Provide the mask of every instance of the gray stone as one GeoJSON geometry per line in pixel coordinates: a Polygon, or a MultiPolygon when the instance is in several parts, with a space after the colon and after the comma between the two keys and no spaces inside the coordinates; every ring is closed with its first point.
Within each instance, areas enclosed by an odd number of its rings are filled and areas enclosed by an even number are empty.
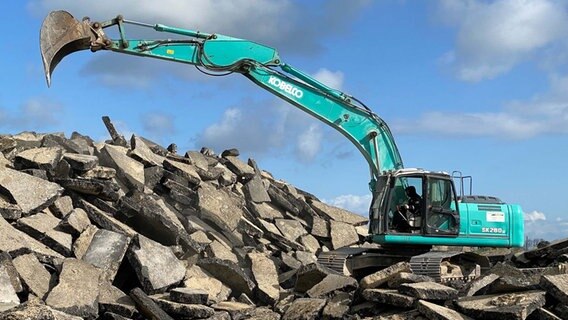
{"type": "Polygon", "coordinates": [[[49,209],[53,214],[53,215],[60,219],[62,219],[70,213],[73,209],[73,201],[70,196],[62,196],[64,197],[59,197],[50,207],[49,205],[49,209]]]}
{"type": "Polygon", "coordinates": [[[208,245],[212,242],[211,239],[209,239],[207,235],[204,231],[199,230],[190,234],[191,239],[192,239],[198,243],[204,245],[208,245]]]}
{"type": "Polygon", "coordinates": [[[330,238],[329,222],[325,220],[318,217],[314,217],[313,220],[310,233],[314,236],[317,237],[321,239],[326,239],[330,238]]]}
{"type": "Polygon", "coordinates": [[[19,219],[22,215],[22,209],[16,204],[10,203],[8,199],[4,196],[0,194],[0,216],[8,220],[15,220],[19,219]]]}
{"type": "Polygon", "coordinates": [[[195,186],[200,185],[201,179],[194,166],[184,163],[168,159],[165,159],[163,163],[164,168],[169,171],[186,179],[190,183],[195,186]]]}
{"type": "Polygon", "coordinates": [[[320,314],[326,303],[325,299],[300,298],[293,301],[286,311],[282,318],[284,320],[307,320],[318,319],[320,318],[320,314]]]}
{"type": "Polygon", "coordinates": [[[185,153],[185,157],[189,159],[192,164],[196,167],[203,170],[209,170],[209,162],[205,155],[199,152],[195,151],[188,151],[185,153]]]}
{"type": "Polygon", "coordinates": [[[430,319],[435,320],[473,320],[473,319],[458,312],[454,310],[423,300],[419,300],[417,307],[418,311],[430,319]]]}
{"type": "Polygon", "coordinates": [[[84,172],[95,168],[99,163],[98,157],[90,155],[82,154],[66,153],[63,157],[69,164],[73,170],[78,170],[76,171],[84,172]]]}
{"type": "Polygon", "coordinates": [[[250,166],[238,158],[234,156],[224,156],[224,157],[227,161],[226,166],[234,173],[238,176],[240,177],[244,177],[246,179],[252,178],[255,174],[254,169],[250,166]]]}
{"type": "Polygon", "coordinates": [[[21,208],[24,215],[32,214],[40,211],[50,206],[63,192],[63,188],[57,184],[8,168],[0,168],[0,186],[4,194],[9,197],[21,208]]]}
{"type": "Polygon", "coordinates": [[[56,230],[61,220],[51,215],[44,213],[38,213],[28,217],[20,218],[17,222],[17,228],[25,232],[39,241],[65,256],[70,256],[72,252],[72,235],[56,230]]]}
{"type": "Polygon", "coordinates": [[[99,296],[98,301],[100,309],[100,313],[106,312],[110,312],[124,317],[131,318],[137,313],[135,304],[133,300],[121,290],[107,282],[102,282],[99,288],[99,296]]]}
{"type": "Polygon", "coordinates": [[[290,219],[275,219],[275,224],[278,228],[284,237],[294,241],[303,235],[307,234],[307,232],[302,225],[298,221],[290,219]]]}
{"type": "Polygon", "coordinates": [[[417,283],[409,283],[403,284],[397,289],[400,293],[416,297],[420,299],[429,300],[449,300],[454,299],[458,297],[458,292],[455,288],[448,287],[438,283],[432,282],[421,282],[417,283]]]}
{"type": "Polygon", "coordinates": [[[331,274],[336,274],[338,273],[328,268],[321,266],[318,262],[302,266],[301,268],[297,270],[297,279],[295,285],[295,291],[302,293],[306,292],[321,281],[327,276],[331,274]]]}
{"type": "Polygon", "coordinates": [[[44,136],[41,147],[56,147],[65,149],[66,153],[77,154],[90,154],[90,152],[88,144],[82,144],[83,140],[74,139],[72,140],[56,134],[48,134],[44,136]]]}
{"type": "Polygon", "coordinates": [[[97,166],[92,169],[82,173],[80,173],[80,176],[87,179],[93,179],[110,180],[116,177],[117,172],[116,169],[109,167],[101,166],[97,166]]]}
{"type": "Polygon", "coordinates": [[[87,214],[84,209],[79,208],[74,209],[62,219],[57,228],[58,229],[76,236],[80,235],[87,227],[91,225],[89,218],[87,214]]]}
{"type": "Polygon", "coordinates": [[[463,290],[466,296],[473,296],[477,294],[483,294],[487,293],[488,287],[494,283],[500,276],[495,274],[490,273],[472,281],[467,284],[463,290]]]}
{"type": "Polygon", "coordinates": [[[74,255],[77,259],[81,259],[87,251],[94,236],[99,229],[95,225],[91,225],[85,229],[75,241],[73,245],[73,251],[74,255]]]}
{"type": "Polygon", "coordinates": [[[227,300],[228,297],[231,293],[231,289],[220,281],[207,272],[203,270],[198,266],[195,265],[187,269],[184,283],[184,287],[191,289],[202,290],[207,292],[209,296],[209,300],[215,303],[227,300]]]}
{"type": "Polygon", "coordinates": [[[295,287],[297,278],[298,269],[293,269],[279,274],[278,278],[279,284],[283,289],[292,289],[295,287]]]}
{"type": "Polygon", "coordinates": [[[285,252],[281,252],[280,257],[284,271],[286,271],[294,269],[299,269],[302,265],[302,263],[296,259],[291,255],[290,254],[285,252]]]}
{"type": "Polygon", "coordinates": [[[224,230],[230,231],[234,231],[237,227],[240,220],[243,215],[242,205],[237,198],[222,190],[216,190],[214,187],[207,183],[203,183],[198,190],[198,202],[200,217],[203,220],[209,221],[224,230]]]}
{"type": "Polygon", "coordinates": [[[424,275],[420,275],[408,272],[402,272],[396,273],[388,280],[388,287],[394,289],[398,288],[401,285],[405,283],[431,282],[436,282],[433,278],[424,275]]]}
{"type": "Polygon", "coordinates": [[[58,285],[51,290],[46,300],[46,304],[56,309],[73,315],[92,319],[98,317],[99,278],[100,272],[96,268],[85,262],[75,259],[66,259],[63,263],[58,285]]]}
{"type": "Polygon", "coordinates": [[[260,307],[251,310],[240,313],[234,314],[233,319],[237,319],[258,320],[281,320],[281,315],[273,311],[266,307],[260,307]]]}
{"type": "Polygon", "coordinates": [[[173,288],[169,293],[170,300],[174,302],[189,304],[199,304],[206,305],[209,299],[209,295],[207,291],[201,289],[181,288],[173,288]]]}
{"type": "Polygon", "coordinates": [[[183,263],[177,259],[171,249],[160,244],[141,235],[137,235],[132,241],[132,244],[127,252],[128,259],[135,270],[138,278],[143,287],[145,292],[154,293],[162,292],[170,287],[179,283],[184,279],[186,270],[183,263]],[[163,271],[168,269],[168,273],[163,271]]]}
{"type": "Polygon", "coordinates": [[[230,248],[223,244],[219,241],[216,240],[212,242],[206,247],[205,252],[207,253],[207,257],[212,258],[217,258],[219,259],[231,261],[235,263],[238,263],[238,259],[236,255],[232,252],[230,248]]]}
{"type": "Polygon", "coordinates": [[[294,257],[303,265],[307,265],[318,262],[317,261],[317,257],[311,252],[301,251],[297,251],[294,253],[294,257]]]}
{"type": "Polygon", "coordinates": [[[262,238],[264,233],[260,228],[255,225],[249,220],[242,216],[237,227],[237,231],[244,235],[247,235],[253,238],[257,239],[262,238]]]}
{"type": "Polygon", "coordinates": [[[280,292],[280,288],[278,280],[278,273],[275,265],[273,261],[263,253],[250,253],[246,255],[251,267],[251,272],[257,285],[257,296],[260,302],[270,305],[274,305],[279,300],[280,292]]]}
{"type": "Polygon", "coordinates": [[[115,169],[118,177],[129,188],[140,190],[143,190],[145,180],[144,173],[144,168],[143,164],[129,157],[127,154],[128,149],[123,147],[106,144],[100,151],[99,160],[101,165],[113,168],[115,169]]]}
{"type": "Polygon", "coordinates": [[[355,229],[352,225],[345,223],[331,220],[330,223],[330,229],[331,241],[333,249],[337,249],[355,244],[359,241],[358,235],[355,229]]]}
{"type": "Polygon", "coordinates": [[[165,158],[159,155],[155,154],[145,142],[140,138],[135,135],[132,135],[131,140],[131,150],[129,155],[133,158],[141,162],[146,167],[157,166],[161,166],[165,158]]]}
{"type": "Polygon", "coordinates": [[[12,284],[12,281],[7,269],[4,265],[0,265],[0,311],[3,311],[1,306],[7,307],[9,306],[13,307],[18,305],[20,302],[15,289],[12,284]]]}
{"type": "Polygon", "coordinates": [[[198,260],[197,265],[211,274],[216,278],[220,280],[229,287],[231,288],[233,294],[237,296],[244,293],[250,296],[255,286],[254,282],[249,277],[236,263],[230,261],[213,258],[206,258],[198,260]]]}
{"type": "Polygon", "coordinates": [[[283,218],[283,216],[279,209],[273,205],[269,203],[256,203],[250,202],[246,205],[251,211],[254,214],[259,218],[270,221],[272,221],[275,219],[283,218]]]}
{"type": "Polygon", "coordinates": [[[407,262],[400,262],[396,264],[376,272],[361,279],[360,283],[360,287],[364,289],[376,288],[388,282],[389,280],[394,274],[402,272],[411,272],[410,264],[407,262]]]}
{"type": "Polygon", "coordinates": [[[250,311],[254,310],[255,306],[249,305],[249,304],[231,301],[223,301],[225,302],[220,302],[211,306],[217,311],[223,311],[229,314],[231,319],[241,319],[243,314],[245,314],[250,311]]]}
{"type": "Polygon", "coordinates": [[[307,202],[309,202],[316,212],[323,216],[335,221],[339,222],[343,222],[349,224],[353,226],[359,226],[368,224],[368,219],[362,216],[355,214],[343,209],[331,206],[321,202],[311,199],[307,202]]]}
{"type": "Polygon", "coordinates": [[[22,292],[24,289],[21,282],[17,271],[13,263],[11,256],[6,252],[0,252],[0,268],[4,268],[5,272],[8,274],[12,288],[18,293],[22,292]]]}
{"type": "Polygon", "coordinates": [[[30,251],[35,253],[41,257],[62,258],[63,256],[26,234],[16,229],[7,222],[4,218],[0,217],[0,252],[14,252],[24,250],[30,251]]]}
{"type": "Polygon", "coordinates": [[[114,279],[130,243],[130,239],[123,234],[103,229],[96,232],[86,252],[82,258],[82,260],[87,262],[98,268],[103,272],[100,278],[112,283],[114,279]]]}
{"type": "Polygon", "coordinates": [[[91,221],[92,221],[101,228],[121,233],[129,237],[133,237],[138,233],[125,224],[119,221],[113,217],[109,214],[101,210],[90,203],[84,200],[80,200],[81,207],[85,210],[91,221]]]}
{"type": "Polygon", "coordinates": [[[318,252],[322,249],[317,239],[313,236],[309,234],[305,234],[307,235],[302,235],[299,239],[300,244],[302,244],[306,250],[315,254],[320,253],[318,252]]]}
{"type": "Polygon", "coordinates": [[[270,184],[267,190],[271,199],[272,203],[276,205],[286,211],[291,213],[292,215],[297,217],[300,213],[301,205],[297,200],[290,195],[280,189],[272,184],[270,184]]]}
{"type": "Polygon", "coordinates": [[[475,319],[526,319],[531,313],[545,304],[545,296],[546,292],[537,290],[518,293],[511,293],[496,295],[491,295],[479,296],[460,298],[455,304],[459,311],[475,319]]]}
{"type": "Polygon", "coordinates": [[[568,274],[562,274],[558,275],[546,275],[541,277],[540,282],[540,286],[545,290],[557,300],[564,304],[568,304],[568,274]]]}
{"type": "Polygon", "coordinates": [[[34,168],[46,170],[53,170],[61,159],[63,152],[62,148],[56,147],[42,147],[25,150],[17,154],[14,160],[14,167],[19,170],[29,168],[34,168]]]}
{"type": "Polygon", "coordinates": [[[260,177],[260,176],[255,175],[253,178],[244,184],[243,189],[246,199],[249,201],[257,203],[270,202],[271,199],[260,177]]]}
{"type": "Polygon", "coordinates": [[[220,169],[221,173],[218,179],[219,184],[222,186],[230,186],[236,183],[238,176],[226,167],[220,163],[219,163],[213,168],[220,169]]]}
{"type": "Polygon", "coordinates": [[[335,274],[329,274],[321,281],[315,285],[306,292],[309,297],[314,298],[322,298],[326,297],[332,293],[336,291],[341,291],[350,292],[356,290],[358,287],[358,283],[356,279],[349,277],[341,275],[335,274]]]}
{"type": "Polygon", "coordinates": [[[325,319],[336,320],[340,320],[344,319],[350,308],[351,298],[349,294],[344,292],[341,292],[329,299],[326,305],[322,311],[322,318],[325,319]]]}
{"type": "Polygon", "coordinates": [[[160,308],[156,302],[145,294],[143,290],[139,288],[135,288],[130,291],[129,295],[137,306],[137,308],[144,317],[148,319],[170,320],[174,320],[170,315],[160,308]]]}
{"type": "Polygon", "coordinates": [[[163,294],[156,294],[149,297],[163,310],[176,319],[188,319],[186,318],[194,319],[196,318],[200,319],[209,317],[214,315],[214,309],[203,305],[193,304],[187,304],[175,302],[170,300],[169,294],[165,293],[163,294]]]}
{"type": "MultiPolygon", "coordinates": [[[[82,318],[70,315],[61,311],[55,310],[50,307],[45,305],[39,298],[32,298],[24,303],[0,313],[0,319],[5,320],[82,320],[82,318]]],[[[0,304],[0,310],[3,308],[0,304]]]]}
{"type": "Polygon", "coordinates": [[[363,298],[369,301],[381,303],[395,306],[405,308],[412,308],[416,302],[416,298],[399,293],[397,290],[389,289],[365,289],[362,293],[363,298]]]}

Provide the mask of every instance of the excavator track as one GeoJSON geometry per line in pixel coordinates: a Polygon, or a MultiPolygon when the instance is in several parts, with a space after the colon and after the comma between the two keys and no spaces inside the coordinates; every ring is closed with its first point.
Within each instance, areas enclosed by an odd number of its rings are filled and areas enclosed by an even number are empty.
{"type": "Polygon", "coordinates": [[[445,283],[456,280],[470,281],[480,276],[491,266],[488,258],[469,252],[447,251],[429,251],[422,248],[406,248],[393,250],[393,248],[351,248],[348,247],[322,253],[318,257],[318,263],[341,274],[360,277],[377,270],[385,268],[398,262],[405,261],[409,262],[412,271],[416,274],[429,276],[438,282],[445,283]]]}

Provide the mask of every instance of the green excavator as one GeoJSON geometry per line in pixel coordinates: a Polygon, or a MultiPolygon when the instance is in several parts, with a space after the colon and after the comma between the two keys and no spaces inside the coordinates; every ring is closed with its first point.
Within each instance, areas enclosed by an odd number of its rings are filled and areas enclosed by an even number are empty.
{"type": "Polygon", "coordinates": [[[369,213],[369,242],[375,245],[358,248],[342,248],[320,254],[317,260],[323,265],[346,274],[358,274],[373,269],[382,268],[400,261],[408,261],[414,273],[428,275],[441,282],[456,279],[471,279],[479,276],[489,265],[487,258],[460,250],[449,251],[431,250],[440,246],[461,247],[521,247],[524,243],[524,226],[522,208],[518,205],[507,204],[495,197],[464,194],[464,176],[418,169],[405,168],[389,127],[379,116],[355,97],[325,85],[305,73],[282,61],[275,49],[250,41],[213,33],[212,34],[157,24],[150,24],[127,20],[120,16],[105,22],[92,22],[87,18],[79,21],[66,11],[52,11],[45,19],[41,27],[40,44],[47,82],[49,87],[54,68],[66,56],[76,51],[89,49],[93,52],[104,50],[192,65],[204,73],[217,75],[234,73],[243,75],[257,85],[320,120],[339,132],[355,145],[368,163],[371,177],[369,185],[373,197],[369,213]],[[135,25],[152,29],[159,32],[177,35],[175,39],[131,39],[126,36],[126,25],[135,25]],[[108,27],[118,27],[119,38],[115,39],[108,38],[104,31],[108,27]],[[460,190],[459,195],[453,181],[459,182],[460,190]]]}

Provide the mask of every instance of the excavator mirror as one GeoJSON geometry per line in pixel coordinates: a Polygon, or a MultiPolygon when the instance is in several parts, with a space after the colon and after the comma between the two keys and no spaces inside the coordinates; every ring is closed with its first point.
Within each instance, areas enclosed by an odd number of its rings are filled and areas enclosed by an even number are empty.
{"type": "Polygon", "coordinates": [[[91,41],[92,34],[88,21],[80,22],[74,18],[71,14],[65,11],[53,11],[44,19],[40,33],[40,47],[47,83],[50,87],[51,77],[53,71],[59,62],[66,56],[77,51],[89,49],[91,41]]]}

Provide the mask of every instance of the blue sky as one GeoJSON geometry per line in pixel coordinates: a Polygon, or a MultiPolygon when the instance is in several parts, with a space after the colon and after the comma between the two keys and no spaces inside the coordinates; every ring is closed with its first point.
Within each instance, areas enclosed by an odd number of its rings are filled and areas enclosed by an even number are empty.
{"type": "MultiPolygon", "coordinates": [[[[459,170],[474,177],[474,194],[496,195],[507,202],[520,204],[525,212],[528,236],[551,239],[566,237],[568,226],[566,198],[568,174],[565,168],[568,145],[568,2],[540,0],[458,1],[243,1],[126,0],[122,1],[31,0],[2,2],[0,14],[4,27],[0,31],[0,50],[3,88],[0,92],[0,132],[6,134],[28,131],[70,133],[75,130],[101,141],[108,138],[100,117],[108,114],[125,136],[136,133],[165,145],[175,142],[181,152],[208,146],[219,152],[232,146],[241,150],[242,158],[251,157],[277,177],[315,194],[328,202],[365,214],[370,196],[367,187],[369,176],[367,165],[355,148],[342,136],[260,89],[240,75],[219,78],[203,76],[194,67],[103,52],[79,52],[64,59],[53,74],[52,89],[46,86],[39,51],[39,28],[44,17],[51,10],[66,9],[76,17],[90,16],[92,20],[108,20],[121,13],[128,19],[164,24],[254,40],[278,48],[284,61],[364,101],[390,125],[406,166],[447,171],[459,170]]],[[[127,34],[152,38],[168,38],[165,34],[149,34],[133,28],[127,34]]]]}

